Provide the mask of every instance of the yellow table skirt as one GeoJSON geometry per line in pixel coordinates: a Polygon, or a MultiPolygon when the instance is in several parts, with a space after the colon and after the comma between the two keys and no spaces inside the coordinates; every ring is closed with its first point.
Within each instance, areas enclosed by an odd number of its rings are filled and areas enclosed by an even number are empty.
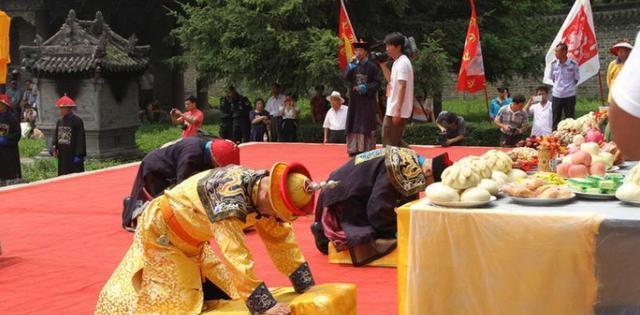
{"type": "Polygon", "coordinates": [[[449,209],[430,206],[424,201],[416,201],[398,209],[398,290],[399,314],[423,315],[472,315],[487,314],[540,315],[592,314],[597,298],[597,281],[595,273],[595,239],[602,217],[597,214],[554,211],[542,208],[538,211],[522,211],[514,212],[507,209],[449,209]]]}
{"type": "MultiPolygon", "coordinates": [[[[356,315],[356,286],[352,284],[336,283],[328,283],[314,286],[306,292],[302,294],[298,294],[290,287],[273,289],[271,292],[278,301],[290,305],[293,315],[356,315]]],[[[246,307],[244,301],[237,300],[235,301],[222,301],[216,305],[214,310],[203,312],[202,315],[251,315],[246,307]]]]}
{"type": "MultiPolygon", "coordinates": [[[[348,250],[337,252],[334,246],[330,241],[329,244],[329,253],[328,255],[329,263],[336,264],[345,264],[352,265],[352,261],[348,250]]],[[[387,255],[376,260],[366,265],[370,267],[384,267],[397,268],[397,253],[398,251],[397,248],[387,255]]]]}

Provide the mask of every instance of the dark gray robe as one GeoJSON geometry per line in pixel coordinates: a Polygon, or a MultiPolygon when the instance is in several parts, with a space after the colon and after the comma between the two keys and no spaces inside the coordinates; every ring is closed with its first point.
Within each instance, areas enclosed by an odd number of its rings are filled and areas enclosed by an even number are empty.
{"type": "Polygon", "coordinates": [[[129,199],[125,204],[122,216],[123,223],[123,227],[132,227],[133,215],[136,208],[148,200],[144,190],[153,198],[157,197],[170,187],[178,184],[192,175],[215,167],[212,161],[210,152],[205,149],[205,145],[210,139],[198,137],[188,137],[182,139],[175,143],[166,147],[157,149],[147,154],[141,163],[136,177],[133,186],[129,199]]]}
{"type": "Polygon", "coordinates": [[[86,145],[84,125],[82,119],[74,114],[70,113],[57,121],[54,135],[53,144],[56,148],[58,152],[58,176],[73,173],[84,172],[84,159],[86,155],[86,145]],[[74,157],[82,158],[80,162],[74,164],[74,157]]]}

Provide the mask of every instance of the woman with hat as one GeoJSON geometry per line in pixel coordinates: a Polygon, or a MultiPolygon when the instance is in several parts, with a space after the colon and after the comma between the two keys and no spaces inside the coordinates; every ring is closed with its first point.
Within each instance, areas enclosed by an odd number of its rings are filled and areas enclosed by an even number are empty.
{"type": "Polygon", "coordinates": [[[339,184],[333,189],[323,191],[318,198],[315,214],[315,221],[311,227],[317,248],[324,254],[328,254],[328,243],[332,242],[337,251],[349,251],[354,266],[362,266],[391,252],[396,246],[397,221],[395,211],[395,207],[417,197],[418,193],[424,190],[426,186],[435,181],[440,181],[440,176],[444,169],[451,164],[446,153],[427,160],[410,149],[389,146],[359,154],[331,174],[329,179],[339,184]]]}
{"type": "Polygon", "coordinates": [[[353,44],[355,51],[355,58],[349,65],[348,71],[345,76],[349,86],[349,102],[346,125],[347,143],[347,151],[350,156],[354,156],[360,153],[375,149],[376,141],[375,135],[377,126],[376,111],[376,98],[380,83],[378,69],[368,58],[368,43],[361,40],[353,44]]]}
{"type": "Polygon", "coordinates": [[[323,125],[324,133],[324,143],[345,143],[346,135],[345,130],[347,114],[348,114],[348,107],[344,105],[344,100],[339,92],[333,91],[331,95],[326,98],[331,104],[331,108],[326,114],[323,125]]]}
{"type": "Polygon", "coordinates": [[[202,171],[231,164],[239,165],[239,149],[232,141],[221,139],[211,139],[203,137],[194,136],[181,139],[175,142],[152,151],[144,157],[140,165],[131,193],[124,201],[124,208],[122,216],[124,228],[131,231],[135,230],[136,219],[144,208],[144,203],[160,195],[167,189],[180,183],[189,177],[202,171]]]}
{"type": "Polygon", "coordinates": [[[206,308],[215,308],[214,300],[229,299],[243,299],[251,314],[290,314],[289,308],[275,300],[265,283],[255,274],[253,258],[244,240],[244,221],[249,213],[259,214],[255,227],[277,269],[290,279],[296,292],[305,292],[316,283],[297,243],[290,223],[298,217],[312,212],[314,191],[326,185],[313,183],[308,170],[301,164],[280,162],[273,165],[270,172],[253,170],[233,165],[202,172],[192,176],[151,201],[139,218],[133,244],[101,292],[96,307],[96,314],[199,314],[206,308]],[[215,254],[208,243],[212,238],[220,249],[215,254]]]}
{"type": "Polygon", "coordinates": [[[73,173],[84,172],[84,161],[86,154],[86,145],[84,125],[82,119],[74,114],[73,110],[76,106],[75,101],[64,94],[55,104],[59,109],[62,117],[57,120],[56,125],[55,132],[50,153],[58,158],[58,176],[73,173]]]}
{"type": "Polygon", "coordinates": [[[611,92],[613,85],[619,73],[622,69],[633,47],[628,40],[622,40],[610,47],[610,53],[615,56],[615,59],[610,62],[608,67],[607,74],[607,85],[609,89],[608,100],[609,104],[611,101],[612,94],[611,92]]]}
{"type": "Polygon", "coordinates": [[[8,96],[2,93],[0,96],[0,186],[13,184],[19,181],[21,177],[21,169],[18,143],[21,137],[21,129],[18,121],[10,110],[11,103],[8,96]]]}
{"type": "MultiPolygon", "coordinates": [[[[612,101],[612,95],[613,85],[629,56],[633,47],[628,40],[624,39],[614,44],[610,49],[610,53],[615,56],[615,59],[610,62],[607,71],[607,85],[609,90],[607,102],[610,105],[612,101]]],[[[611,127],[608,121],[605,131],[605,136],[607,141],[610,141],[612,137],[611,132],[611,127]]]]}

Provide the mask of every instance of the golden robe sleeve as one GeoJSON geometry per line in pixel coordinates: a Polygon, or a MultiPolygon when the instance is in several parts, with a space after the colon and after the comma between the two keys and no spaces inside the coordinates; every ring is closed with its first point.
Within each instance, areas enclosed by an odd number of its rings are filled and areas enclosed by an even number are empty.
{"type": "Polygon", "coordinates": [[[272,217],[264,217],[257,220],[255,224],[256,229],[266,248],[274,264],[279,271],[289,278],[296,292],[300,293],[304,292],[315,284],[314,280],[308,265],[304,258],[296,240],[291,224],[287,223],[281,222],[272,217]]]}
{"type": "Polygon", "coordinates": [[[251,253],[246,245],[243,232],[244,224],[240,219],[234,218],[229,218],[212,223],[212,230],[215,240],[219,247],[224,258],[227,262],[231,276],[237,287],[239,295],[246,301],[246,305],[252,313],[262,313],[276,305],[277,302],[263,282],[254,274],[254,262],[251,253]]]}

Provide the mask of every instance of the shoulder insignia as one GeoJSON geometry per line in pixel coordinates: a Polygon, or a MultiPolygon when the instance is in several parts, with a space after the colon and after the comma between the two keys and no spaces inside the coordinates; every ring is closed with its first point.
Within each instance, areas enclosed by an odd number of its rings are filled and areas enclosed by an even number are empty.
{"type": "Polygon", "coordinates": [[[411,196],[425,189],[426,185],[426,179],[418,160],[418,157],[415,151],[408,149],[389,146],[385,148],[385,164],[391,184],[404,196],[411,196]]]}
{"type": "Polygon", "coordinates": [[[261,173],[256,173],[240,166],[231,165],[225,167],[213,169],[208,175],[203,177],[197,184],[198,194],[207,215],[211,222],[215,222],[232,217],[237,218],[244,222],[249,211],[253,207],[250,195],[251,188],[257,179],[265,175],[261,173]]]}

